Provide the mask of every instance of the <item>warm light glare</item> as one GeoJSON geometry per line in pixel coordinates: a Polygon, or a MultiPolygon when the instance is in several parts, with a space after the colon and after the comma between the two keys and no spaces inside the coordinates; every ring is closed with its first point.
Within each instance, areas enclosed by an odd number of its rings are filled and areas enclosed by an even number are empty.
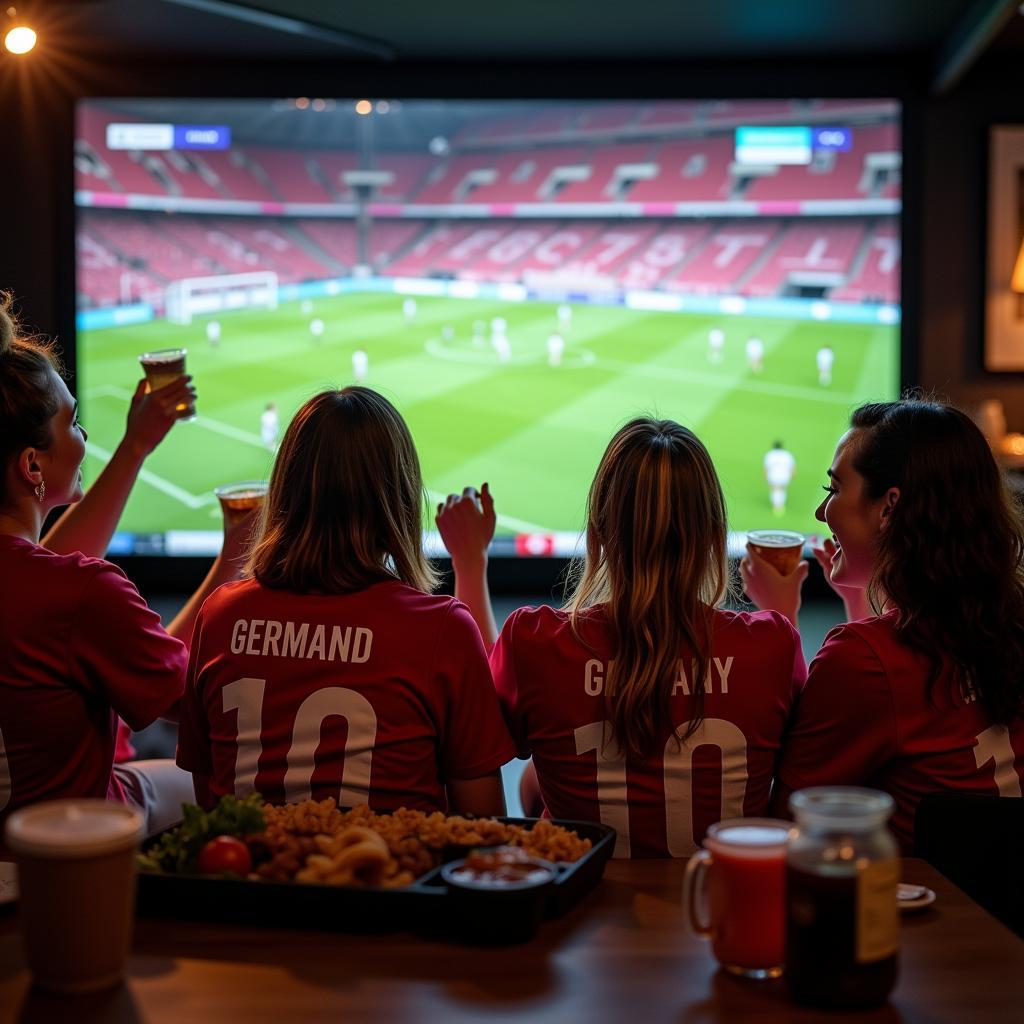
{"type": "Polygon", "coordinates": [[[1011,280],[1011,289],[1018,293],[1024,293],[1024,240],[1022,240],[1021,247],[1018,254],[1011,280]]]}
{"type": "Polygon", "coordinates": [[[34,48],[37,40],[36,31],[26,26],[17,26],[7,33],[4,41],[6,49],[13,54],[26,54],[34,48]]]}
{"type": "Polygon", "coordinates": [[[372,103],[368,100],[359,100],[355,105],[355,110],[358,115],[367,115],[371,113],[373,108],[372,103]]]}

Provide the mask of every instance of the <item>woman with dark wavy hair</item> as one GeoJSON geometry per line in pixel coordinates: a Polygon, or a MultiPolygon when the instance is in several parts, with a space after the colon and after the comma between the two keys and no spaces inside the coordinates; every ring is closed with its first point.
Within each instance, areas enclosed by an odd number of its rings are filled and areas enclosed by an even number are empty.
{"type": "MultiPolygon", "coordinates": [[[[616,856],[690,856],[709,825],[723,818],[764,814],[790,708],[806,674],[798,635],[781,614],[733,612],[720,607],[729,590],[726,504],[708,449],[692,431],[671,420],[639,418],[624,425],[610,441],[593,480],[587,504],[586,555],[576,566],[573,592],[565,608],[519,608],[507,620],[490,656],[495,685],[521,757],[532,757],[544,804],[554,818],[601,821],[617,829],[616,856]]],[[[472,607],[486,639],[495,639],[485,583],[486,547],[494,528],[493,504],[486,484],[478,503],[472,488],[438,508],[438,524],[456,569],[456,593],[472,607]]]]}
{"type": "MultiPolygon", "coordinates": [[[[827,567],[832,585],[846,602],[851,621],[831,631],[813,662],[784,751],[773,804],[783,811],[790,791],[815,784],[866,784],[889,791],[897,802],[892,827],[906,849],[911,847],[916,804],[925,793],[948,790],[1020,797],[1024,766],[1024,528],[987,443],[973,421],[953,407],[933,401],[907,400],[863,405],[852,414],[850,430],[840,439],[828,476],[827,495],[815,514],[835,535],[819,558],[827,567]]],[[[794,614],[800,599],[792,583],[750,552],[742,565],[748,592],[757,604],[794,614]]]]}

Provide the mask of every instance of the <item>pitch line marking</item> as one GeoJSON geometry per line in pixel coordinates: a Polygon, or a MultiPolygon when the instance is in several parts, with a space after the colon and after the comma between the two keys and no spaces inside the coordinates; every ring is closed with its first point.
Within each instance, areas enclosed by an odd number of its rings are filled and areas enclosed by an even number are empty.
{"type": "MultiPolygon", "coordinates": [[[[212,492],[201,495],[195,495],[150,471],[143,467],[139,472],[139,479],[189,508],[195,510],[213,503],[216,499],[212,492]]],[[[112,457],[112,452],[92,442],[86,442],[86,453],[107,463],[112,457]]]]}
{"type": "MultiPolygon", "coordinates": [[[[192,423],[196,425],[263,450],[268,451],[260,436],[219,420],[198,413],[192,423]]],[[[123,388],[113,385],[101,385],[85,392],[86,399],[99,398],[114,398],[127,401],[131,399],[132,393],[123,388]]]]}

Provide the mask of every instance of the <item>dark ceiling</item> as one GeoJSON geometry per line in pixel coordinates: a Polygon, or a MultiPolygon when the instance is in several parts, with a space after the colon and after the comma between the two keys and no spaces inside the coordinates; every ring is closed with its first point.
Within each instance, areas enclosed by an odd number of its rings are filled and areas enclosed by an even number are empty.
{"type": "Polygon", "coordinates": [[[938,75],[958,51],[969,50],[974,58],[1002,34],[1012,35],[1021,19],[1012,0],[779,0],[524,0],[509,4],[483,0],[102,0],[11,0],[41,23],[49,22],[48,45],[115,54],[275,59],[361,57],[374,60],[542,61],[584,59],[642,61],[735,61],[753,57],[819,59],[912,56],[931,64],[938,75]]]}

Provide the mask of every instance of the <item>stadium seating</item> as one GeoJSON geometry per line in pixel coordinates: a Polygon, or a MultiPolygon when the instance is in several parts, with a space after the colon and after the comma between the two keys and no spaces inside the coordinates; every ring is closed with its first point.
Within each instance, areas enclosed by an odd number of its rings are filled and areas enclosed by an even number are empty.
{"type": "Polygon", "coordinates": [[[844,285],[832,291],[829,297],[836,301],[864,302],[869,301],[893,303],[900,301],[900,239],[894,223],[880,225],[870,236],[858,263],[855,259],[851,277],[844,285]]]}
{"type": "Polygon", "coordinates": [[[590,176],[584,180],[570,182],[553,197],[559,202],[580,202],[585,203],[608,202],[623,197],[613,194],[616,170],[624,166],[648,163],[652,148],[650,143],[644,143],[598,147],[587,156],[587,163],[590,168],[590,176]]]}
{"type": "Polygon", "coordinates": [[[658,169],[655,177],[637,182],[630,190],[626,198],[632,202],[679,202],[722,201],[729,198],[730,181],[728,168],[733,158],[733,142],[731,134],[662,143],[652,158],[658,169]]]}
{"type": "Polygon", "coordinates": [[[598,234],[563,264],[565,273],[582,279],[595,278],[613,278],[619,270],[625,267],[630,259],[642,251],[663,226],[658,222],[626,222],[598,223],[598,234]]]}
{"type": "Polygon", "coordinates": [[[867,162],[870,155],[899,152],[899,143],[894,124],[854,128],[852,148],[847,152],[836,153],[833,161],[820,163],[810,166],[781,166],[775,174],[755,177],[743,196],[746,200],[768,201],[814,199],[864,199],[870,193],[870,170],[867,162]]]}
{"type": "Polygon", "coordinates": [[[795,223],[784,231],[781,238],[771,249],[766,259],[739,288],[740,293],[748,296],[769,297],[781,294],[793,275],[798,275],[798,283],[831,287],[846,278],[866,233],[861,222],[848,224],[829,222],[795,223]]]}
{"type": "Polygon", "coordinates": [[[250,160],[264,171],[277,198],[285,202],[304,203],[330,203],[336,200],[312,174],[307,154],[293,150],[249,146],[245,151],[250,160]]]}
{"type": "Polygon", "coordinates": [[[287,220],[269,220],[254,218],[217,218],[211,225],[212,230],[241,244],[247,254],[254,255],[252,269],[273,270],[283,284],[326,278],[335,275],[339,268],[316,255],[302,243],[301,234],[293,236],[291,226],[287,220]]]}
{"type": "Polygon", "coordinates": [[[740,280],[766,250],[777,234],[780,227],[776,221],[758,219],[728,223],[716,228],[699,250],[679,271],[663,280],[662,285],[667,289],[695,294],[728,294],[736,292],[740,280]]]}
{"type": "Polygon", "coordinates": [[[202,159],[209,169],[214,172],[228,196],[240,200],[269,202],[277,199],[269,187],[255,176],[250,168],[238,162],[245,159],[240,150],[228,152],[207,152],[203,154],[202,159]]]}
{"type": "Polygon", "coordinates": [[[633,289],[650,289],[662,283],[666,277],[677,271],[696,255],[712,229],[708,224],[667,224],[644,245],[636,247],[626,263],[617,273],[618,280],[625,287],[633,289]]]}
{"type": "Polygon", "coordinates": [[[439,222],[386,269],[388,273],[395,276],[425,276],[437,268],[442,255],[479,228],[478,224],[461,222],[453,224],[439,222]]]}
{"type": "Polygon", "coordinates": [[[217,273],[218,269],[210,259],[177,243],[163,230],[164,220],[157,215],[147,215],[96,211],[91,214],[86,222],[89,233],[111,252],[116,254],[125,268],[143,271],[152,279],[162,282],[217,273]]]}

